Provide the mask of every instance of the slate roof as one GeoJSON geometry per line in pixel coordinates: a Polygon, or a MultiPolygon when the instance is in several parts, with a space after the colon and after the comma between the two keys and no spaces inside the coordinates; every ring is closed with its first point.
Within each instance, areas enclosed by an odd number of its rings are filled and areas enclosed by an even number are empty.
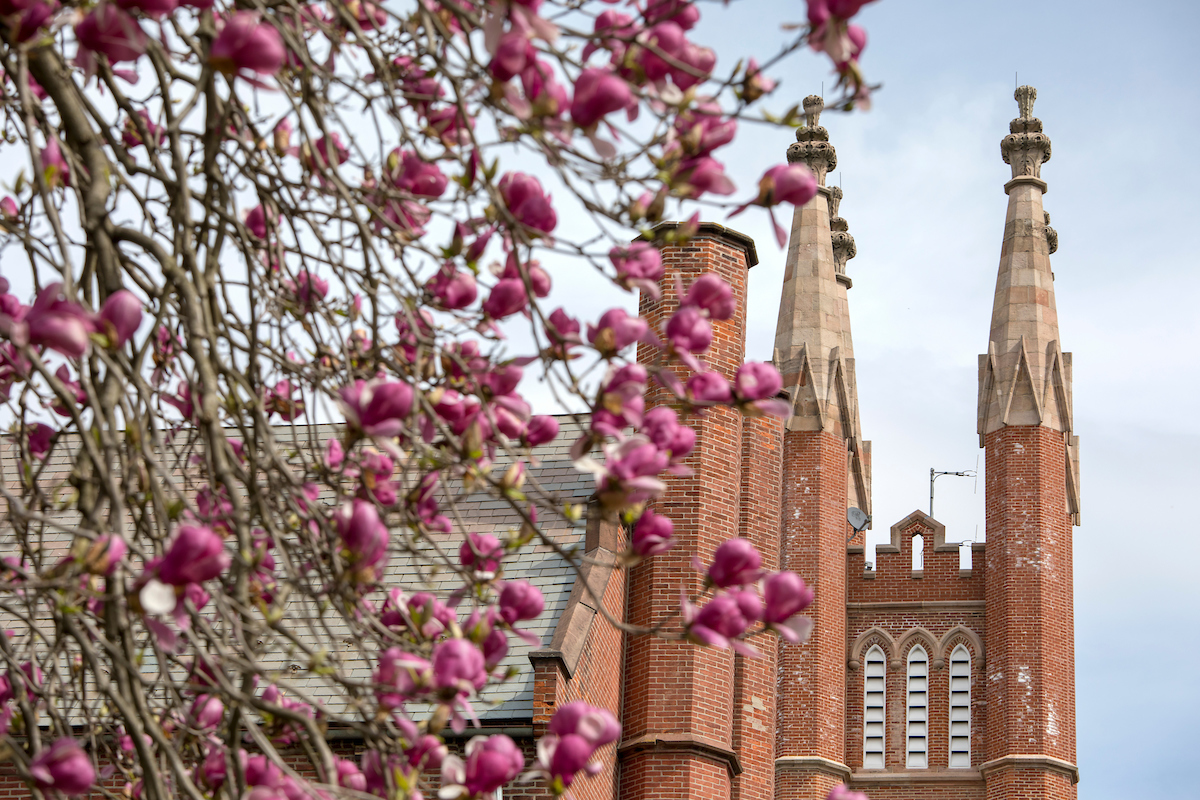
{"type": "MultiPolygon", "coordinates": [[[[519,554],[505,559],[503,578],[528,580],[542,590],[547,607],[541,617],[521,626],[547,644],[565,607],[575,580],[575,570],[550,546],[540,543],[526,546],[519,554]]],[[[337,653],[342,673],[353,680],[368,682],[374,665],[362,656],[349,628],[336,612],[323,615],[311,599],[292,595],[286,617],[304,648],[337,653]]],[[[555,497],[558,505],[585,502],[595,489],[592,476],[575,469],[568,451],[581,430],[571,416],[558,417],[562,431],[555,441],[534,451],[538,463],[530,469],[530,478],[555,497]]],[[[341,712],[354,702],[339,685],[307,673],[308,656],[281,637],[263,644],[266,655],[259,661],[280,676],[277,682],[290,696],[322,704],[331,712],[341,712]]],[[[533,676],[528,656],[534,646],[510,636],[510,650],[501,667],[515,667],[515,677],[502,684],[488,687],[474,706],[479,719],[496,723],[532,720],[533,676]]],[[[438,573],[428,568],[433,545],[429,543],[408,559],[393,553],[383,580],[386,589],[400,587],[409,592],[430,591],[444,598],[462,583],[454,573],[438,573]]],[[[520,525],[520,519],[505,502],[477,494],[457,504],[468,530],[500,536],[520,525]]],[[[322,443],[341,426],[315,425],[277,429],[280,446],[307,450],[322,443]]],[[[573,525],[561,519],[549,520],[543,515],[542,528],[561,548],[583,547],[584,520],[573,525]]],[[[71,469],[72,448],[59,446],[45,468],[64,479],[71,469]]],[[[10,486],[15,476],[15,457],[10,446],[0,451],[0,464],[5,482],[10,486]]],[[[72,537],[68,531],[47,542],[49,551],[66,553],[72,537]]],[[[0,533],[0,557],[13,554],[13,541],[0,533]]],[[[76,512],[63,512],[55,519],[69,527],[79,519],[76,512]]],[[[462,533],[439,537],[445,546],[458,548],[462,533]]],[[[496,468],[501,474],[508,460],[498,456],[496,468]]],[[[465,620],[470,608],[460,608],[459,618],[465,620]]],[[[419,718],[422,708],[409,707],[419,718]]],[[[321,499],[332,501],[332,493],[321,499]]],[[[156,669],[149,661],[145,668],[156,669]]]]}

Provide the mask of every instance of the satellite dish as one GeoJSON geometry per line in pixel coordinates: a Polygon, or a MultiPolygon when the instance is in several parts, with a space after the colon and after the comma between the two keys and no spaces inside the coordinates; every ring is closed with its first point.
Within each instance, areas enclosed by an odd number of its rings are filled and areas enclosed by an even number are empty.
{"type": "Polygon", "coordinates": [[[871,520],[870,516],[865,513],[856,507],[850,507],[847,511],[846,517],[848,522],[856,532],[860,532],[865,529],[871,520]]]}

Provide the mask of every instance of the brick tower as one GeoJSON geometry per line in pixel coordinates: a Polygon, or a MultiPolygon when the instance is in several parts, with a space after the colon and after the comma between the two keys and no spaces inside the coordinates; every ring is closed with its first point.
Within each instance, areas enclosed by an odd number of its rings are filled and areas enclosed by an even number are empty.
{"type": "Polygon", "coordinates": [[[989,799],[1068,798],[1076,797],[1074,658],[1072,581],[1072,525],[1079,522],[1078,437],[1072,434],[1072,357],[1060,347],[1050,255],[1057,248],[1057,237],[1042,206],[1047,184],[1040,178],[1040,166],[1051,158],[1051,145],[1040,120],[1031,116],[1037,90],[1024,85],[1016,90],[1019,112],[1001,146],[1004,161],[1012,166],[1012,178],[1005,186],[1009,201],[987,354],[980,357],[978,430],[986,453],[987,570],[986,575],[987,763],[982,765],[989,799]]]}
{"type": "Polygon", "coordinates": [[[825,186],[827,173],[836,167],[837,157],[826,129],[818,124],[824,101],[813,95],[803,101],[807,121],[786,153],[789,163],[806,163],[818,178],[819,194],[794,212],[775,341],[775,362],[783,377],[793,408],[784,432],[781,565],[802,575],[817,592],[810,612],[816,624],[811,639],[805,644],[779,644],[775,773],[777,798],[823,797],[831,787],[849,777],[845,749],[845,693],[847,508],[855,505],[870,514],[869,451],[861,437],[847,296],[851,281],[845,274],[845,262],[856,253],[844,219],[837,216],[842,190],[825,186]]]}
{"type": "MultiPolygon", "coordinates": [[[[696,647],[688,642],[643,636],[628,640],[619,797],[626,799],[727,798],[770,800],[771,740],[774,658],[750,663],[730,651],[696,647]],[[742,776],[754,776],[751,789],[743,786],[742,776]]],[[[744,419],[736,409],[716,408],[687,420],[696,432],[696,446],[687,462],[694,474],[670,477],[654,508],[675,520],[676,547],[632,569],[629,578],[628,621],[646,627],[666,622],[666,630],[679,631],[678,610],[681,589],[693,596],[702,589],[703,576],[690,565],[693,554],[709,561],[717,546],[731,537],[746,536],[770,554],[778,553],[778,472],[782,434],[781,422],[769,419],[744,419]]],[[[657,330],[679,304],[672,287],[677,279],[686,287],[705,272],[714,272],[731,285],[739,308],[732,319],[714,323],[714,340],[703,359],[714,369],[731,376],[744,361],[747,270],[758,262],[751,238],[713,223],[704,223],[686,245],[664,247],[663,297],[658,301],[643,293],[640,311],[657,330]]],[[[670,395],[654,383],[647,397],[647,408],[670,402],[670,395]]],[[[657,350],[643,347],[638,356],[649,366],[657,364],[657,350]]]]}

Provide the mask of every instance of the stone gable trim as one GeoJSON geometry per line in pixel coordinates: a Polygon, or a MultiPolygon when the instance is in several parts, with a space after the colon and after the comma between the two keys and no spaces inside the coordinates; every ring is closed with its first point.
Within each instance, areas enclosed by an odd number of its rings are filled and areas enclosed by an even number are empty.
{"type": "Polygon", "coordinates": [[[850,781],[853,772],[850,767],[842,763],[819,756],[780,756],[775,759],[776,771],[815,771],[835,776],[844,781],[850,781]]]}
{"type": "Polygon", "coordinates": [[[618,559],[616,554],[606,549],[600,548],[588,554],[589,560],[581,566],[564,611],[558,620],[549,646],[531,651],[528,656],[532,665],[536,667],[539,662],[549,660],[557,661],[559,668],[568,679],[573,678],[586,644],[591,627],[601,604],[618,559]]]}
{"type": "Polygon", "coordinates": [[[1070,779],[1073,784],[1078,784],[1080,779],[1079,770],[1077,766],[1067,761],[1049,756],[1037,754],[1011,754],[986,762],[979,767],[979,771],[985,779],[993,772],[1008,769],[1037,769],[1059,773],[1070,779]]]}

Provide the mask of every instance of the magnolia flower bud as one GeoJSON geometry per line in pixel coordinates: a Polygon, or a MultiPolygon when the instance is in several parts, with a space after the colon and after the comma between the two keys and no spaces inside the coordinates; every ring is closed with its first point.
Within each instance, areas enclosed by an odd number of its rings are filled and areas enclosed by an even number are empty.
{"type": "Polygon", "coordinates": [[[72,738],[61,738],[48,748],[41,751],[30,763],[29,770],[38,788],[43,791],[54,791],[70,796],[82,795],[88,791],[95,781],[96,773],[90,758],[72,738]]]}
{"type": "Polygon", "coordinates": [[[110,342],[116,347],[121,347],[130,339],[140,326],[143,315],[142,302],[129,290],[119,290],[108,297],[101,309],[99,317],[109,335],[110,342]]]}
{"type": "Polygon", "coordinates": [[[721,588],[748,585],[757,581],[761,575],[761,555],[749,540],[742,538],[733,538],[721,544],[714,553],[708,576],[712,583],[721,588]]]}
{"type": "Polygon", "coordinates": [[[222,538],[209,527],[194,525],[183,525],[157,567],[158,581],[175,586],[179,586],[206,581],[216,577],[226,570],[231,562],[231,555],[225,551],[222,538]]]}
{"type": "Polygon", "coordinates": [[[501,618],[511,625],[517,622],[535,619],[542,614],[544,607],[544,599],[541,591],[526,580],[504,582],[499,598],[498,605],[501,618]]]}

